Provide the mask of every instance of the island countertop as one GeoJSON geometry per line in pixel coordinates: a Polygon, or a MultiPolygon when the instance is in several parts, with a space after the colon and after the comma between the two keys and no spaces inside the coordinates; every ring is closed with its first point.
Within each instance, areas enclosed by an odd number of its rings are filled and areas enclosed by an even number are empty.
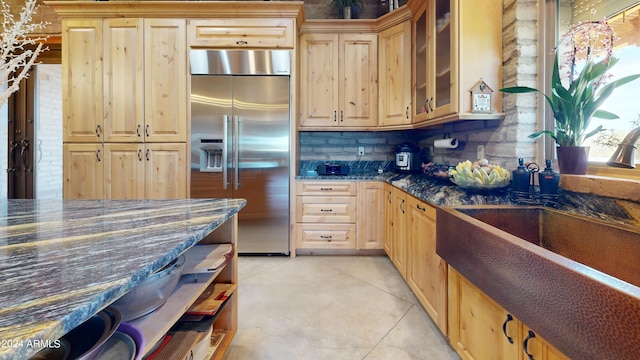
{"type": "Polygon", "coordinates": [[[160,269],[230,218],[246,205],[246,199],[184,199],[172,200],[0,200],[0,359],[22,359],[38,351],[33,347],[39,343],[53,342],[160,269]]]}

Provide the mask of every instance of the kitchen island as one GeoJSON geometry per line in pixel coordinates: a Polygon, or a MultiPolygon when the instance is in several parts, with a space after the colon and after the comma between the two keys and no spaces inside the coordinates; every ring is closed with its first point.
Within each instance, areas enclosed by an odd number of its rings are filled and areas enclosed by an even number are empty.
{"type": "Polygon", "coordinates": [[[38,351],[38,344],[51,343],[101,310],[231,219],[236,220],[235,214],[247,204],[245,199],[184,199],[177,200],[2,200],[0,206],[0,359],[23,359],[38,351]]]}

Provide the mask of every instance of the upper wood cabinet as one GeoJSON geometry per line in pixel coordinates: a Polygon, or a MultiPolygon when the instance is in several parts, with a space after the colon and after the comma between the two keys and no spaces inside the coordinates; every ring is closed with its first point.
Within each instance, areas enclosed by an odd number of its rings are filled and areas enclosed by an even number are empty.
{"type": "Polygon", "coordinates": [[[63,133],[64,141],[83,142],[101,142],[104,136],[103,121],[103,95],[102,80],[103,74],[102,19],[69,19],[62,22],[62,69],[63,133]]]}
{"type": "Polygon", "coordinates": [[[180,19],[145,19],[144,23],[145,77],[145,115],[144,134],[146,142],[183,142],[187,140],[186,128],[187,118],[187,79],[188,75],[187,60],[186,29],[186,20],[180,19]]]}
{"type": "Polygon", "coordinates": [[[327,130],[341,128],[369,128],[377,126],[378,58],[377,35],[373,33],[343,33],[339,34],[323,33],[305,33],[300,36],[300,105],[299,128],[306,130],[318,129],[327,130]]]}
{"type": "Polygon", "coordinates": [[[235,18],[231,19],[202,19],[190,20],[189,25],[189,47],[224,48],[294,48],[295,27],[293,19],[261,19],[257,22],[255,18],[235,18]]]}
{"type": "Polygon", "coordinates": [[[64,142],[186,142],[187,95],[186,88],[187,77],[186,54],[186,20],[178,19],[105,18],[88,20],[72,19],[63,19],[63,80],[64,142]]]}
{"type": "Polygon", "coordinates": [[[411,21],[405,21],[381,32],[379,36],[379,126],[410,124],[412,119],[411,106],[411,59],[408,55],[411,51],[411,21]]]}
{"type": "Polygon", "coordinates": [[[429,0],[415,7],[413,36],[415,44],[412,51],[414,71],[413,83],[414,97],[412,111],[414,124],[428,125],[460,120],[502,119],[501,94],[497,91],[502,83],[501,73],[502,59],[502,0],[475,1],[457,0],[429,0]],[[471,96],[470,91],[481,79],[494,90],[492,97],[492,114],[472,113],[471,96]]]}

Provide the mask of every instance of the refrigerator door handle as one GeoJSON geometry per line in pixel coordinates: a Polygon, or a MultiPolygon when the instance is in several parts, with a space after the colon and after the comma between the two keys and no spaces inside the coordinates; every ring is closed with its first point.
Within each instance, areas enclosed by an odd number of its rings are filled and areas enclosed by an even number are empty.
{"type": "Polygon", "coordinates": [[[239,190],[241,185],[240,181],[239,172],[239,155],[240,147],[239,149],[240,137],[239,131],[240,123],[240,119],[237,115],[233,117],[234,122],[233,127],[234,134],[233,135],[233,140],[234,138],[233,145],[234,149],[233,151],[234,161],[233,159],[234,167],[234,189],[239,190]]]}
{"type": "Polygon", "coordinates": [[[223,175],[222,179],[223,185],[223,189],[227,190],[229,186],[228,177],[228,140],[229,142],[228,130],[229,116],[224,114],[223,119],[223,146],[224,148],[222,152],[222,167],[223,175]]]}

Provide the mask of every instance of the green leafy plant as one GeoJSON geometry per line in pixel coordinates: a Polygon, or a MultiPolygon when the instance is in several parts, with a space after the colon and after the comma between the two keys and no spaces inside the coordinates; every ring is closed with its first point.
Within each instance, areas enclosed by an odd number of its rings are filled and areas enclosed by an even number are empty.
{"type": "MultiPolygon", "coordinates": [[[[581,146],[585,140],[597,134],[603,130],[602,124],[589,132],[587,131],[592,117],[607,119],[615,119],[620,118],[613,113],[598,109],[616,88],[639,78],[640,74],[630,75],[608,83],[606,81],[608,70],[618,62],[617,58],[610,55],[614,36],[610,35],[611,41],[605,45],[609,47],[603,59],[598,61],[592,59],[592,42],[587,42],[585,49],[586,57],[583,68],[579,72],[575,71],[576,65],[576,53],[580,52],[580,47],[573,45],[570,60],[570,67],[568,86],[563,85],[560,75],[558,53],[556,48],[551,81],[551,93],[547,94],[535,88],[520,86],[499,89],[505,93],[523,93],[538,92],[544,95],[553,113],[555,120],[555,131],[544,130],[533,133],[529,137],[535,139],[547,134],[560,146],[581,146]]],[[[595,24],[602,24],[612,32],[611,27],[604,22],[579,24],[568,33],[572,38],[578,34],[584,38],[595,24]]]]}

